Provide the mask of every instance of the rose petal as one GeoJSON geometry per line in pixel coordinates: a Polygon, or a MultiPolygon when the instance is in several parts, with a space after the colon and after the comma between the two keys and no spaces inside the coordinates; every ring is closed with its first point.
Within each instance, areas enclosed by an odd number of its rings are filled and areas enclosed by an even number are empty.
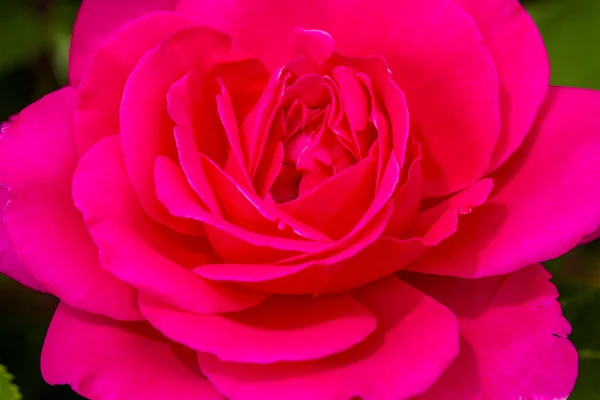
{"type": "Polygon", "coordinates": [[[292,32],[290,41],[291,43],[292,55],[289,59],[293,59],[297,55],[304,55],[309,57],[319,65],[324,63],[332,56],[335,47],[333,39],[327,32],[316,30],[308,30],[300,28],[295,28],[292,32]]]}
{"type": "Polygon", "coordinates": [[[500,106],[502,121],[502,132],[498,139],[491,161],[490,170],[494,169],[506,160],[519,146],[527,134],[544,99],[548,89],[550,68],[548,58],[542,38],[533,20],[517,0],[492,0],[483,2],[478,0],[453,0],[473,18],[479,29],[485,44],[494,60],[500,81],[500,106]]]}
{"type": "Polygon", "coordinates": [[[579,244],[586,244],[591,242],[599,238],[600,236],[600,226],[596,231],[583,237],[579,244]]]}
{"type": "Polygon", "coordinates": [[[317,400],[361,398],[366,399],[398,399],[419,393],[427,389],[453,360],[458,351],[457,323],[451,312],[432,299],[394,277],[391,277],[357,291],[354,297],[377,317],[378,325],[376,331],[363,342],[342,353],[313,361],[264,365],[224,362],[209,354],[199,353],[200,366],[205,374],[223,395],[233,400],[252,398],[261,399],[312,399],[317,400]]]}
{"type": "Polygon", "coordinates": [[[400,178],[400,169],[395,154],[391,154],[383,171],[383,173],[373,200],[360,219],[353,227],[349,235],[360,230],[386,206],[396,191],[397,190],[400,178]]]}
{"type": "MultiPolygon", "coordinates": [[[[200,95],[198,78],[190,71],[189,73],[172,85],[167,96],[169,113],[176,125],[174,133],[180,164],[190,185],[209,210],[217,216],[221,215],[221,210],[208,181],[200,159],[200,151],[195,135],[196,113],[204,113],[203,104],[196,104],[200,95]]],[[[210,141],[212,136],[211,149],[201,148],[203,153],[216,153],[212,159],[219,158],[222,151],[226,157],[227,150],[218,139],[220,132],[216,129],[210,129],[210,124],[208,129],[204,127],[202,133],[205,129],[210,132],[204,137],[210,141]]]]}
{"type": "Polygon", "coordinates": [[[566,399],[574,385],[577,374],[577,353],[574,347],[565,337],[570,331],[569,323],[562,317],[560,306],[556,299],[558,294],[554,286],[548,281],[549,275],[541,265],[534,265],[505,276],[473,280],[415,274],[403,276],[412,284],[448,307],[458,318],[461,337],[461,348],[459,356],[446,372],[419,400],[456,399],[488,400],[503,399],[566,399]]]}
{"type": "Polygon", "coordinates": [[[129,0],[124,3],[119,0],[85,0],[80,7],[73,33],[69,55],[69,76],[71,85],[78,86],[79,82],[95,53],[102,43],[123,25],[130,21],[152,12],[165,10],[173,10],[178,0],[129,0]]]}
{"type": "Polygon", "coordinates": [[[391,79],[390,73],[384,60],[366,58],[360,59],[360,70],[366,70],[365,74],[361,72],[356,75],[357,79],[361,82],[369,94],[371,102],[371,120],[377,132],[377,138],[372,148],[377,146],[378,154],[377,189],[388,165],[388,158],[392,152],[396,152],[396,158],[399,166],[403,164],[406,141],[408,134],[408,114],[403,94],[395,87],[402,100],[398,102],[387,102],[385,96],[388,87],[396,85],[391,79]],[[387,106],[396,106],[393,113],[388,113],[387,106]],[[383,99],[384,105],[380,104],[383,99]]]}
{"type": "Polygon", "coordinates": [[[507,273],[526,265],[556,257],[563,254],[579,243],[582,237],[595,231],[600,224],[600,187],[592,177],[600,174],[600,160],[597,155],[600,150],[600,93],[588,90],[552,87],[534,129],[519,152],[494,178],[497,188],[484,205],[462,219],[459,231],[436,247],[411,267],[415,271],[463,277],[477,277],[507,273]]]}
{"type": "Polygon", "coordinates": [[[210,241],[216,252],[228,262],[237,262],[234,260],[258,260],[255,262],[267,262],[304,253],[310,253],[324,248],[326,244],[312,241],[284,238],[259,234],[243,229],[220,218],[215,217],[202,209],[194,197],[194,193],[189,188],[179,167],[166,157],[159,157],[156,163],[156,180],[158,197],[173,215],[189,218],[203,222],[210,241]]]}
{"type": "MultiPolygon", "coordinates": [[[[283,144],[279,139],[269,144],[265,150],[260,165],[254,178],[254,183],[255,191],[260,197],[265,198],[269,195],[273,195],[272,189],[275,182],[280,176],[285,156],[285,149],[283,144]]],[[[277,118],[279,127],[283,127],[284,123],[282,113],[280,113],[281,117],[277,118]]]]}
{"type": "MultiPolygon", "coordinates": [[[[143,207],[150,217],[158,221],[170,221],[172,217],[161,203],[156,199],[154,180],[154,164],[157,156],[164,155],[176,159],[177,151],[173,135],[173,122],[168,114],[167,94],[172,85],[191,70],[201,79],[207,74],[210,69],[220,62],[231,60],[234,56],[230,54],[230,41],[228,37],[205,27],[196,27],[178,32],[146,54],[139,62],[127,81],[121,106],[121,139],[128,175],[143,207]],[[195,51],[181,51],[181,48],[192,49],[195,51]]],[[[187,234],[192,228],[180,230],[187,234]]]]}
{"type": "Polygon", "coordinates": [[[211,259],[210,246],[201,238],[197,238],[189,245],[197,254],[180,247],[186,243],[181,236],[171,237],[146,217],[141,209],[126,174],[119,136],[112,136],[103,139],[90,149],[81,160],[73,178],[73,196],[78,207],[84,215],[89,231],[99,247],[103,266],[124,281],[163,300],[180,308],[202,313],[226,312],[240,310],[260,303],[267,295],[247,290],[233,290],[202,280],[190,270],[190,266],[201,264],[211,259]],[[176,262],[179,257],[188,265],[176,262]]]}
{"type": "Polygon", "coordinates": [[[260,59],[273,69],[281,67],[289,61],[289,41],[295,28],[326,31],[334,39],[336,49],[342,54],[350,56],[380,55],[387,60],[394,79],[405,93],[413,121],[417,123],[424,139],[423,148],[427,165],[423,165],[426,193],[431,196],[448,194],[461,189],[474,182],[487,170],[494,147],[500,132],[500,119],[498,93],[498,78],[494,63],[473,20],[451,0],[420,0],[355,2],[312,0],[291,3],[268,0],[245,0],[211,1],[200,4],[193,0],[180,0],[177,10],[195,19],[200,23],[209,25],[228,33],[232,36],[235,46],[260,59]]]}
{"type": "Polygon", "coordinates": [[[16,281],[34,290],[43,292],[47,292],[39,282],[19,263],[10,246],[4,224],[4,220],[3,216],[5,207],[8,200],[8,190],[0,185],[0,273],[4,274],[16,281]]]}
{"type": "MultiPolygon", "coordinates": [[[[445,64],[444,73],[426,82],[410,87],[403,81],[398,82],[405,93],[412,120],[418,132],[423,152],[424,196],[439,196],[454,192],[467,186],[482,176],[488,168],[493,150],[500,132],[500,120],[498,94],[498,79],[493,60],[482,45],[463,52],[456,52],[457,59],[426,60],[422,62],[445,64]]],[[[407,74],[400,71],[401,76],[411,79],[407,74]]]]}
{"type": "MultiPolygon", "coordinates": [[[[207,264],[196,268],[194,272],[210,280],[243,283],[248,286],[271,293],[286,294],[317,294],[322,283],[331,278],[332,274],[340,271],[348,263],[352,264],[353,257],[368,247],[379,238],[391,214],[391,207],[386,207],[361,231],[345,238],[317,251],[288,258],[280,261],[275,264],[242,264],[238,263],[218,264],[207,264]]],[[[387,258],[391,264],[396,258],[387,258]]],[[[401,257],[404,255],[398,252],[397,256],[401,257]]],[[[340,272],[339,276],[345,276],[340,272]]],[[[361,257],[357,259],[364,261],[361,257]]]]}
{"type": "Polygon", "coordinates": [[[252,180],[255,178],[256,173],[260,166],[266,145],[270,137],[267,133],[271,131],[276,115],[274,110],[278,109],[283,99],[287,81],[290,76],[290,72],[282,69],[272,75],[258,100],[241,124],[241,143],[244,150],[247,170],[252,180]]]}
{"type": "MultiPolygon", "coordinates": [[[[119,117],[119,111],[127,79],[141,58],[156,45],[165,40],[178,31],[193,26],[194,22],[179,14],[164,12],[156,12],[127,23],[121,27],[109,38],[101,44],[82,78],[78,88],[79,101],[75,113],[75,140],[78,152],[81,155],[100,139],[120,132],[119,117]]],[[[82,7],[89,7],[89,0],[82,7]]]]}
{"type": "Polygon", "coordinates": [[[355,131],[361,131],[366,128],[368,121],[368,101],[362,86],[356,78],[354,71],[346,67],[335,67],[333,70],[333,76],[340,89],[344,111],[349,121],[351,128],[355,131]]]}
{"type": "Polygon", "coordinates": [[[421,235],[402,240],[383,236],[352,257],[338,264],[326,281],[319,287],[318,292],[323,293],[336,292],[351,289],[383,277],[396,271],[403,269],[419,258],[431,247],[436,245],[456,232],[459,225],[459,217],[470,212],[473,208],[481,205],[487,198],[493,186],[491,179],[486,179],[478,182],[448,201],[449,204],[442,205],[443,213],[436,218],[434,223],[421,235]]]}
{"type": "Polygon", "coordinates": [[[300,361],[317,359],[343,351],[363,341],[375,328],[377,324],[375,317],[349,294],[315,297],[305,296],[272,296],[259,305],[244,311],[222,315],[205,315],[188,313],[171,308],[147,296],[140,295],[140,306],[144,314],[153,325],[168,337],[193,349],[213,354],[223,361],[269,364],[281,361],[300,361]]]}
{"type": "Polygon", "coordinates": [[[436,206],[420,213],[417,217],[414,228],[418,232],[423,234],[424,242],[434,246],[442,240],[448,237],[448,231],[455,231],[459,221],[458,220],[460,215],[466,215],[472,212],[473,207],[478,207],[485,203],[493,189],[494,183],[492,179],[487,178],[479,181],[470,186],[436,206]]]}
{"type": "MultiPolygon", "coordinates": [[[[404,35],[410,41],[423,40],[421,35],[410,38],[411,29],[417,29],[421,32],[435,29],[442,32],[448,10],[455,7],[449,0],[406,1],[390,4],[380,0],[368,3],[356,2],[348,4],[341,1],[307,0],[300,2],[283,3],[271,0],[213,0],[200,3],[195,0],[179,0],[176,10],[216,29],[229,33],[233,38],[236,46],[264,61],[269,68],[273,69],[283,67],[290,59],[289,43],[291,37],[296,37],[303,31],[320,30],[331,35],[336,43],[336,48],[345,54],[354,55],[382,54],[380,51],[373,51],[373,46],[387,44],[386,37],[393,33],[394,37],[404,35]],[[415,20],[414,16],[423,17],[423,11],[428,11],[430,17],[427,26],[420,27],[421,20],[415,20]],[[403,30],[393,31],[389,28],[403,25],[403,30]]],[[[441,40],[434,37],[429,40],[441,40]]]]}
{"type": "Polygon", "coordinates": [[[419,257],[426,251],[427,247],[420,238],[414,238],[403,240],[387,237],[381,237],[352,257],[334,264],[330,274],[325,281],[321,283],[317,289],[317,293],[336,293],[354,289],[375,281],[404,268],[419,257]]]}
{"type": "Polygon", "coordinates": [[[237,183],[252,191],[252,185],[246,171],[239,167],[245,164],[241,146],[238,122],[242,121],[258,98],[270,75],[259,61],[254,59],[246,59],[240,61],[220,64],[214,67],[202,83],[192,71],[172,85],[167,96],[169,113],[175,124],[175,138],[180,162],[188,180],[194,189],[215,215],[221,215],[216,199],[211,198],[212,191],[207,188],[206,178],[199,159],[199,153],[204,154],[218,165],[224,168],[237,183]],[[228,156],[228,145],[231,149],[228,156]]]}
{"type": "Polygon", "coordinates": [[[292,201],[278,206],[280,210],[317,229],[333,239],[339,239],[349,233],[365,213],[372,201],[375,193],[375,184],[377,164],[377,160],[373,158],[367,158],[337,174],[327,180],[308,193],[304,194],[292,201]]]}
{"type": "Polygon", "coordinates": [[[422,155],[418,144],[412,143],[411,147],[414,153],[412,161],[406,172],[406,179],[404,183],[393,197],[394,210],[386,228],[385,235],[400,238],[406,237],[412,230],[421,203],[423,179],[421,165],[422,155]]]}
{"type": "MultiPolygon", "coordinates": [[[[226,220],[236,226],[251,232],[256,232],[262,235],[287,238],[294,240],[309,239],[318,241],[331,242],[330,238],[324,234],[292,216],[287,215],[281,212],[271,203],[257,196],[255,192],[247,190],[206,157],[202,156],[200,160],[211,187],[219,201],[226,220]]],[[[310,246],[310,243],[305,241],[304,245],[310,246]]],[[[323,247],[318,242],[315,247],[323,247]]],[[[298,246],[304,247],[301,241],[298,246]]]]}
{"type": "Polygon", "coordinates": [[[0,181],[10,189],[10,200],[4,213],[7,234],[16,257],[42,286],[65,302],[84,310],[118,319],[133,320],[141,318],[137,304],[137,295],[133,289],[102,268],[98,260],[98,251],[84,225],[82,216],[74,206],[71,191],[71,178],[77,162],[72,130],[72,115],[77,99],[74,89],[64,88],[47,96],[25,109],[0,140],[0,181]]]}
{"type": "Polygon", "coordinates": [[[50,325],[42,351],[41,368],[44,379],[51,384],[69,384],[77,392],[87,398],[101,400],[128,399],[135,400],[162,400],[170,398],[185,400],[208,399],[221,400],[222,398],[202,374],[191,352],[183,347],[167,341],[146,323],[125,323],[83,312],[61,303],[58,308],[50,325]]]}
{"type": "MultiPolygon", "coordinates": [[[[265,235],[279,236],[282,232],[278,227],[277,219],[277,215],[271,207],[254,193],[247,191],[229,176],[212,161],[205,157],[201,157],[200,160],[208,180],[210,188],[214,193],[215,198],[219,198],[219,203],[225,219],[230,223],[243,229],[265,235]]],[[[297,235],[288,235],[299,239],[297,235]]]]}
{"type": "Polygon", "coordinates": [[[350,235],[319,252],[298,256],[273,264],[207,264],[196,268],[195,272],[207,279],[219,282],[236,282],[252,288],[279,294],[333,293],[354,289],[405,268],[420,257],[430,248],[445,240],[457,231],[460,216],[470,213],[472,209],[484,203],[493,186],[493,182],[489,178],[478,182],[440,206],[420,216],[423,231],[412,232],[417,235],[404,240],[382,235],[390,216],[392,209],[390,205],[372,219],[361,232],[350,235]]]}
{"type": "Polygon", "coordinates": [[[224,165],[228,154],[228,141],[219,117],[217,109],[217,101],[211,95],[209,88],[210,82],[201,82],[198,76],[191,71],[171,86],[167,95],[168,108],[169,116],[179,129],[189,131],[193,136],[196,150],[210,159],[218,165],[224,165]]]}

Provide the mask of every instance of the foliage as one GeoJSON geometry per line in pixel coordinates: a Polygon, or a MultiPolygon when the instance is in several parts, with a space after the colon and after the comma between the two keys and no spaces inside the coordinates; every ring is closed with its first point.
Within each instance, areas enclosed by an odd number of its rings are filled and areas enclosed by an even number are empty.
{"type": "Polygon", "coordinates": [[[7,370],[4,366],[0,364],[0,399],[5,400],[23,400],[19,390],[17,386],[12,383],[14,378],[7,370]]]}

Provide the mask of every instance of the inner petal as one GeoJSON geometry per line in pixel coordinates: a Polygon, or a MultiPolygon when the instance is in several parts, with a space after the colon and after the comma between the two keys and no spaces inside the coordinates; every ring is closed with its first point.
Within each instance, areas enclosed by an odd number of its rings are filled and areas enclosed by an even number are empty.
{"type": "MultiPolygon", "coordinates": [[[[336,175],[351,167],[368,156],[372,146],[377,138],[377,129],[371,121],[368,93],[352,68],[323,66],[318,73],[313,72],[303,73],[312,69],[303,67],[303,59],[295,59],[287,68],[279,108],[271,111],[273,123],[265,134],[267,138],[262,157],[261,163],[270,165],[271,175],[276,178],[266,186],[265,181],[255,182],[256,191],[262,195],[268,194],[278,204],[286,203],[306,195],[336,175]],[[278,159],[280,148],[283,148],[283,160],[278,159]],[[274,162],[279,164],[273,167],[274,162]]],[[[260,165],[256,171],[262,171],[260,165]]]]}

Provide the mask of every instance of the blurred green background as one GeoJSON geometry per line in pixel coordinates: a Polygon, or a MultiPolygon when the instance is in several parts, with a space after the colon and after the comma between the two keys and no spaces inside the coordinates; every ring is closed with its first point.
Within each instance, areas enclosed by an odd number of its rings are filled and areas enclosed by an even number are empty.
{"type": "MultiPolygon", "coordinates": [[[[70,33],[80,0],[0,0],[0,121],[4,121],[33,101],[66,83],[67,62],[70,33]]],[[[25,289],[6,278],[0,277],[0,362],[12,374],[25,400],[67,400],[80,398],[65,387],[50,387],[43,382],[39,369],[39,357],[45,332],[57,303],[54,298],[25,289]]],[[[561,258],[546,263],[560,291],[565,314],[573,326],[572,340],[580,353],[580,374],[571,400],[600,400],[600,240],[577,248],[561,258]]],[[[537,22],[547,45],[552,67],[552,83],[556,84],[600,89],[600,0],[523,0],[524,4],[537,22]]],[[[8,398],[2,376],[6,375],[0,367],[0,400],[8,398]]]]}

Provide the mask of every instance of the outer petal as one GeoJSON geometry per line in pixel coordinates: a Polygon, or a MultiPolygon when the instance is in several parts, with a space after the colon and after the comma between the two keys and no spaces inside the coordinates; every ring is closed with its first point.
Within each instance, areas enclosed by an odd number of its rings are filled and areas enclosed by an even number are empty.
{"type": "Polygon", "coordinates": [[[579,244],[586,244],[591,242],[599,238],[600,236],[600,226],[596,231],[583,237],[579,244]]]}
{"type": "Polygon", "coordinates": [[[90,232],[101,251],[101,257],[104,267],[126,282],[180,308],[202,313],[223,312],[241,310],[259,303],[267,296],[252,291],[232,290],[223,286],[205,282],[191,271],[189,267],[202,264],[211,258],[210,247],[200,238],[193,238],[169,234],[146,216],[141,209],[126,174],[119,139],[116,135],[103,139],[88,151],[82,159],[73,178],[73,196],[77,205],[84,215],[90,232]]]}
{"type": "Polygon", "coordinates": [[[566,399],[573,387],[577,373],[577,351],[565,337],[570,331],[569,323],[562,317],[560,306],[556,299],[558,294],[554,286],[548,281],[550,275],[539,265],[534,265],[505,276],[470,280],[419,275],[403,276],[411,283],[451,309],[458,318],[461,336],[461,348],[459,356],[446,372],[419,400],[498,400],[511,399],[544,400],[566,399]]]}
{"type": "Polygon", "coordinates": [[[61,303],[54,316],[47,335],[42,353],[41,366],[44,379],[51,384],[69,384],[77,392],[87,398],[98,400],[130,399],[135,400],[162,400],[166,399],[197,400],[218,400],[222,398],[206,378],[201,373],[194,359],[193,353],[183,347],[170,343],[145,323],[125,323],[86,313],[61,303]]]}
{"type": "MultiPolygon", "coordinates": [[[[307,30],[322,30],[332,35],[337,49],[348,55],[382,55],[381,51],[369,52],[377,46],[392,45],[386,38],[405,35],[413,29],[441,28],[440,22],[445,22],[449,8],[456,8],[451,0],[438,0],[390,2],[379,0],[373,2],[332,0],[311,0],[283,2],[275,0],[179,0],[175,10],[231,35],[236,47],[256,56],[272,69],[284,66],[289,61],[292,49],[296,54],[299,48],[289,48],[293,38],[297,35],[296,28],[307,30]],[[418,27],[415,20],[409,19],[422,11],[429,11],[428,27],[418,27]],[[395,23],[400,19],[408,24],[400,31],[395,23]]],[[[411,43],[425,38],[408,38],[411,43]]],[[[470,27],[458,33],[474,31],[470,27]]],[[[445,40],[446,38],[427,38],[433,40],[445,40]]]]}
{"type": "Polygon", "coordinates": [[[584,236],[595,231],[600,223],[600,189],[596,179],[590,178],[600,176],[600,96],[599,92],[579,89],[552,87],[533,131],[521,150],[494,178],[497,188],[485,204],[463,219],[457,233],[443,242],[410,268],[416,271],[463,277],[476,277],[506,273],[530,264],[559,256],[578,244],[584,236]]]}
{"type": "MultiPolygon", "coordinates": [[[[401,70],[398,75],[407,76],[408,82],[399,82],[400,86],[405,92],[415,131],[419,133],[424,156],[422,161],[424,180],[423,195],[430,196],[445,195],[464,188],[478,179],[485,173],[500,131],[500,120],[498,98],[498,78],[491,58],[482,46],[460,53],[458,61],[454,59],[439,61],[448,65],[442,73],[430,72],[434,77],[419,85],[409,84],[412,75],[401,70]]],[[[437,62],[435,55],[422,61],[424,65],[437,62]]]]}
{"type": "Polygon", "coordinates": [[[148,296],[140,295],[140,306],[144,314],[153,325],[168,337],[193,349],[213,354],[225,361],[268,364],[280,361],[302,361],[316,359],[341,352],[363,341],[376,327],[377,321],[374,315],[350,295],[346,294],[314,297],[308,296],[273,296],[257,306],[240,312],[221,315],[210,315],[194,314],[174,309],[158,302],[148,296]]]}
{"type": "Polygon", "coordinates": [[[74,29],[69,56],[69,72],[70,82],[73,86],[77,86],[90,61],[98,47],[117,30],[127,22],[152,12],[157,11],[174,9],[177,0],[84,0],[80,9],[74,29]]]}
{"type": "Polygon", "coordinates": [[[507,159],[520,145],[531,126],[548,90],[550,68],[544,44],[534,22],[517,0],[453,0],[460,6],[474,19],[496,65],[500,82],[500,103],[502,122],[502,132],[498,140],[489,168],[494,169],[507,159]]]}
{"type": "Polygon", "coordinates": [[[3,214],[5,206],[8,201],[8,190],[0,185],[0,273],[4,274],[18,282],[35,290],[44,292],[46,291],[43,287],[18,261],[12,250],[5,230],[3,214]]]}
{"type": "Polygon", "coordinates": [[[244,399],[265,399],[314,400],[349,399],[356,396],[366,400],[401,399],[424,391],[433,383],[454,358],[458,350],[456,318],[444,307],[394,277],[390,277],[362,289],[355,294],[356,299],[376,315],[378,322],[377,330],[362,343],[343,353],[314,361],[265,365],[222,362],[215,357],[204,353],[199,354],[200,366],[205,374],[223,395],[233,400],[244,399]]]}
{"type": "Polygon", "coordinates": [[[49,291],[67,303],[87,311],[105,315],[118,319],[136,319],[141,318],[137,305],[137,295],[133,289],[102,268],[98,260],[98,251],[84,225],[82,216],[74,206],[71,194],[71,179],[77,161],[72,132],[72,115],[76,100],[75,89],[66,88],[49,95],[24,110],[0,141],[0,181],[10,189],[10,201],[5,210],[4,218],[9,238],[16,256],[26,269],[49,291]]]}

